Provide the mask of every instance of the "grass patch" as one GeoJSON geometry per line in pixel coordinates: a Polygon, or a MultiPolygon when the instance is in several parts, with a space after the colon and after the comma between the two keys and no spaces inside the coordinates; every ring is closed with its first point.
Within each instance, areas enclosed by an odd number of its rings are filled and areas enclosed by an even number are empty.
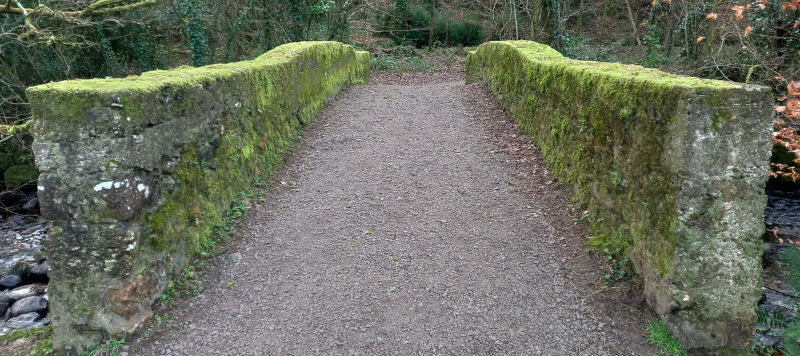
{"type": "Polygon", "coordinates": [[[97,346],[93,346],[89,348],[89,350],[81,352],[78,356],[121,356],[121,352],[122,348],[125,343],[125,339],[124,338],[120,339],[113,339],[101,345],[97,346]]]}
{"type": "Polygon", "coordinates": [[[648,320],[648,325],[645,330],[645,334],[649,342],[650,342],[659,348],[662,352],[664,354],[668,356],[683,356],[687,354],[684,348],[677,339],[673,337],[667,327],[662,321],[655,319],[648,320]]]}
{"type": "Polygon", "coordinates": [[[6,335],[0,337],[0,353],[11,356],[21,355],[32,356],[53,355],[54,353],[52,346],[53,326],[48,324],[48,326],[26,330],[16,330],[6,335]],[[21,345],[14,345],[14,349],[6,349],[6,347],[11,347],[9,344],[21,339],[28,339],[27,342],[21,345]]]}

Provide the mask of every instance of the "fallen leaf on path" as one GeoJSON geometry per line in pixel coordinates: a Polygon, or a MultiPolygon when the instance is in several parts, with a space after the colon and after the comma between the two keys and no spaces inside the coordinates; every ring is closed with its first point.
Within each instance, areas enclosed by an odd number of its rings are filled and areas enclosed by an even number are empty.
{"type": "Polygon", "coordinates": [[[236,282],[228,282],[225,288],[231,288],[234,284],[236,282]]]}

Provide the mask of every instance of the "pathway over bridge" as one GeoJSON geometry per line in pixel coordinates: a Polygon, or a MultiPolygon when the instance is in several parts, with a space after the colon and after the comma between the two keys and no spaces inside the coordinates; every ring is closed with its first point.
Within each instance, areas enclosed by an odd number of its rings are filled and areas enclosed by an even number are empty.
{"type": "MultiPolygon", "coordinates": [[[[466,80],[486,83],[522,130],[535,141],[548,163],[514,172],[483,138],[474,104],[466,105],[461,84],[355,87],[329,113],[328,126],[309,144],[306,159],[298,163],[301,176],[285,183],[287,204],[255,215],[239,263],[223,268],[211,291],[194,302],[184,332],[174,336],[174,348],[206,347],[186,354],[263,352],[278,348],[290,353],[377,349],[384,351],[466,353],[478,352],[598,354],[641,350],[641,337],[627,323],[607,325],[606,317],[583,299],[591,290],[569,278],[578,254],[560,251],[563,230],[544,215],[550,201],[524,192],[522,175],[541,179],[546,169],[572,189],[587,211],[597,241],[625,252],[642,278],[647,303],[688,348],[700,353],[738,354],[752,343],[761,282],[760,252],[771,134],[771,99],[765,87],[676,76],[636,66],[568,60],[547,46],[525,41],[486,43],[468,57],[466,80]]],[[[153,315],[152,304],[186,265],[219,239],[222,219],[236,198],[262,180],[297,136],[344,86],[369,81],[369,55],[333,41],[286,44],[252,61],[152,72],[136,77],[50,83],[30,89],[41,214],[54,224],[45,246],[52,272],[49,285],[55,349],[76,353],[105,337],[118,337],[142,327],[153,315]]]]}
{"type": "MultiPolygon", "coordinates": [[[[272,188],[280,192],[253,213],[241,235],[250,237],[241,243],[241,261],[222,263],[203,295],[189,299],[174,309],[188,308],[178,320],[184,326],[166,331],[158,345],[148,342],[140,354],[214,355],[323,354],[471,355],[475,354],[610,355],[649,354],[641,333],[643,319],[633,320],[631,312],[642,305],[618,306],[623,318],[617,318],[597,304],[604,297],[586,298],[599,290],[585,287],[585,279],[597,281],[597,270],[586,270],[580,241],[571,240],[569,218],[559,210],[567,204],[548,187],[531,187],[524,174],[548,177],[543,164],[537,172],[515,171],[515,159],[492,143],[483,127],[487,120],[481,103],[469,102],[462,82],[421,85],[375,85],[351,87],[323,115],[304,143],[289,171],[295,174],[282,178],[288,185],[272,188]],[[546,217],[544,212],[554,212],[560,216],[546,217]]],[[[542,162],[538,152],[532,159],[542,162]]]]}

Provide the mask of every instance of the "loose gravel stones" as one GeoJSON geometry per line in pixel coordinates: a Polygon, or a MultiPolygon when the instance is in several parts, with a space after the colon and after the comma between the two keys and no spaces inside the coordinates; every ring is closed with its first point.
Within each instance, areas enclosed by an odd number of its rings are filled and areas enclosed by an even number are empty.
{"type": "Polygon", "coordinates": [[[176,308],[188,311],[173,324],[181,326],[163,331],[157,339],[134,345],[136,355],[261,355],[265,354],[476,355],[625,355],[654,353],[642,336],[640,326],[631,334],[610,316],[596,309],[584,296],[593,292],[574,286],[574,265],[562,252],[563,231],[539,214],[547,203],[521,191],[524,184],[506,154],[495,152],[480,124],[483,117],[474,117],[462,93],[463,82],[407,86],[379,85],[350,87],[317,122],[322,128],[302,146],[303,160],[294,163],[283,183],[273,188],[267,204],[255,208],[241,234],[248,236],[237,250],[242,259],[220,256],[217,269],[201,295],[189,299],[176,308]]]}

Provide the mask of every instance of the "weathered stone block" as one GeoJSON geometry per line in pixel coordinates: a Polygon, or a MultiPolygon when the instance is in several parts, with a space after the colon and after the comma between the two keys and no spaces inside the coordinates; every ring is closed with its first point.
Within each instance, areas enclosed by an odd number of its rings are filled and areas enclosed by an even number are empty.
{"type": "Polygon", "coordinates": [[[519,126],[537,142],[556,175],[566,183],[576,186],[580,202],[588,207],[596,239],[611,249],[624,248],[644,282],[647,301],[685,346],[695,353],[717,353],[746,348],[753,341],[761,282],[760,243],[766,199],[764,188],[768,175],[771,140],[772,99],[766,87],[677,76],[638,66],[570,60],[545,45],[524,41],[485,43],[467,57],[467,81],[487,83],[519,126]]]}
{"type": "Polygon", "coordinates": [[[77,80],[42,85],[28,90],[33,116],[34,153],[40,174],[38,184],[41,215],[52,221],[53,229],[45,242],[50,270],[50,313],[54,327],[54,348],[78,353],[104,336],[118,337],[139,327],[152,315],[151,304],[161,295],[173,271],[213,238],[212,233],[233,198],[253,186],[255,175],[269,171],[301,130],[312,122],[326,101],[346,85],[369,81],[369,54],[335,42],[306,42],[283,45],[252,61],[150,72],[122,79],[77,80]]]}

